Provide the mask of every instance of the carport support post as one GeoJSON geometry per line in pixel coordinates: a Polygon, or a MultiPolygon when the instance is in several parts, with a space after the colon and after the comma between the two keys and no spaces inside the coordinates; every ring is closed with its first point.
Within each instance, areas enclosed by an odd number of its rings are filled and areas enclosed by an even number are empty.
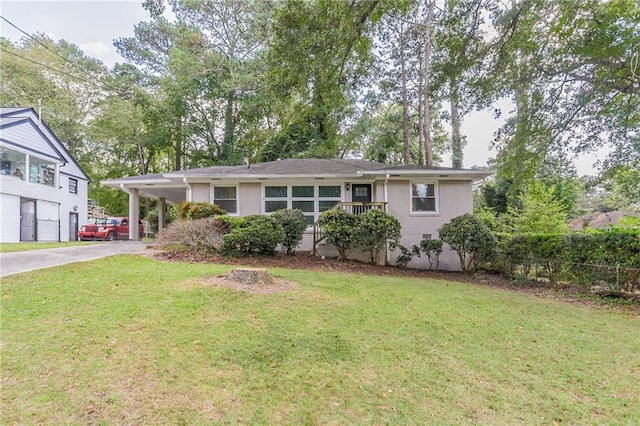
{"type": "Polygon", "coordinates": [[[139,220],[138,216],[139,214],[139,205],[138,188],[130,188],[129,191],[129,239],[132,241],[139,241],[139,228],[138,224],[139,220]]]}
{"type": "Polygon", "coordinates": [[[165,226],[166,224],[166,213],[167,209],[166,198],[162,197],[159,198],[158,215],[158,233],[160,233],[165,226]]]}

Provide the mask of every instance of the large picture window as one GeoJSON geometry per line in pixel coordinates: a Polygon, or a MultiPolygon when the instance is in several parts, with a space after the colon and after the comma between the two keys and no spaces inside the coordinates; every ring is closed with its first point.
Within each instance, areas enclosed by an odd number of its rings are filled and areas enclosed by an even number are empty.
{"type": "Polygon", "coordinates": [[[342,193],[342,185],[294,185],[264,186],[264,212],[268,214],[280,209],[300,209],[304,214],[307,222],[307,226],[312,226],[321,212],[328,210],[332,208],[341,201],[342,193]]]}
{"type": "Polygon", "coordinates": [[[412,213],[438,213],[437,186],[435,183],[423,183],[415,182],[411,184],[411,209],[412,213]]]}
{"type": "Polygon", "coordinates": [[[213,203],[217,205],[223,209],[230,214],[238,214],[237,203],[237,188],[234,186],[215,186],[213,193],[213,203]]]}

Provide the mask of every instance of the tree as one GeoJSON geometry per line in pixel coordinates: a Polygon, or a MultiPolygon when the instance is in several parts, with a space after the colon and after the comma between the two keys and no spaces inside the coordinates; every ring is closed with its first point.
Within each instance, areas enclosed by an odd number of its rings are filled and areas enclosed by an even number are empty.
{"type": "Polygon", "coordinates": [[[335,158],[339,151],[340,126],[349,115],[354,104],[356,92],[370,62],[369,54],[371,43],[366,34],[370,23],[380,17],[379,0],[344,2],[325,0],[310,2],[299,0],[288,0],[281,3],[274,12],[271,40],[267,60],[269,70],[267,76],[268,89],[276,101],[275,106],[282,128],[281,137],[301,148],[303,152],[290,152],[289,155],[335,158]]]}
{"type": "Polygon", "coordinates": [[[546,187],[541,182],[534,182],[522,193],[518,197],[520,208],[510,206],[504,218],[508,225],[508,229],[515,234],[531,233],[550,234],[560,234],[568,231],[568,226],[566,222],[567,214],[564,205],[559,200],[555,199],[552,188],[546,187]]]}
{"type": "Polygon", "coordinates": [[[500,173],[514,181],[515,187],[524,187],[548,156],[561,152],[583,152],[609,145],[612,153],[602,166],[606,169],[625,164],[640,157],[640,152],[637,148],[637,130],[640,126],[640,77],[634,64],[634,47],[640,43],[640,33],[637,23],[640,19],[640,5],[632,0],[614,0],[609,2],[572,0],[563,2],[537,1],[512,2],[511,7],[500,10],[496,7],[493,14],[497,35],[493,43],[496,47],[494,73],[499,95],[512,92],[516,105],[516,114],[509,119],[497,138],[497,145],[501,150],[498,159],[500,173]]]}

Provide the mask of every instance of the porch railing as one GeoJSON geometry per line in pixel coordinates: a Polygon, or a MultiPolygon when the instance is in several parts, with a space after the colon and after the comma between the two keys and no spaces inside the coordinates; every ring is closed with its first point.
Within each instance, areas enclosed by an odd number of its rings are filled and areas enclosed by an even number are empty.
{"type": "MultiPolygon", "coordinates": [[[[386,202],[338,202],[332,209],[341,209],[354,214],[360,214],[373,209],[384,211],[387,204],[386,202]]],[[[313,225],[313,245],[312,254],[316,257],[318,254],[317,247],[320,242],[327,238],[317,220],[313,225]]]]}

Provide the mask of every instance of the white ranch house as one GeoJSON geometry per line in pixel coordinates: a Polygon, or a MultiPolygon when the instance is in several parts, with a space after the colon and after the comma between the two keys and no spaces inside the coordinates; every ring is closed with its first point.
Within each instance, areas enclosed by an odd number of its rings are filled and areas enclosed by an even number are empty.
{"type": "MultiPolygon", "coordinates": [[[[268,214],[282,208],[300,208],[307,217],[308,227],[299,250],[310,251],[316,250],[319,255],[335,256],[338,252],[324,240],[318,242],[318,228],[313,226],[321,212],[333,208],[343,208],[357,213],[370,208],[380,208],[397,218],[402,226],[401,244],[408,246],[419,243],[423,238],[438,238],[438,229],[453,218],[473,211],[472,184],[492,175],[492,171],[419,166],[396,166],[356,159],[289,159],[280,161],[234,166],[217,166],[149,175],[127,177],[102,182],[106,185],[129,193],[129,214],[131,222],[138,219],[139,197],[158,198],[160,229],[164,221],[167,203],[179,204],[184,201],[215,203],[232,215],[268,214]]],[[[459,260],[453,251],[445,250],[441,256],[440,269],[459,270],[459,260]]],[[[426,267],[427,259],[415,257],[410,267],[426,267]]],[[[385,260],[394,263],[397,252],[390,252],[385,260]]],[[[129,235],[133,241],[138,235],[129,235]]]]}

